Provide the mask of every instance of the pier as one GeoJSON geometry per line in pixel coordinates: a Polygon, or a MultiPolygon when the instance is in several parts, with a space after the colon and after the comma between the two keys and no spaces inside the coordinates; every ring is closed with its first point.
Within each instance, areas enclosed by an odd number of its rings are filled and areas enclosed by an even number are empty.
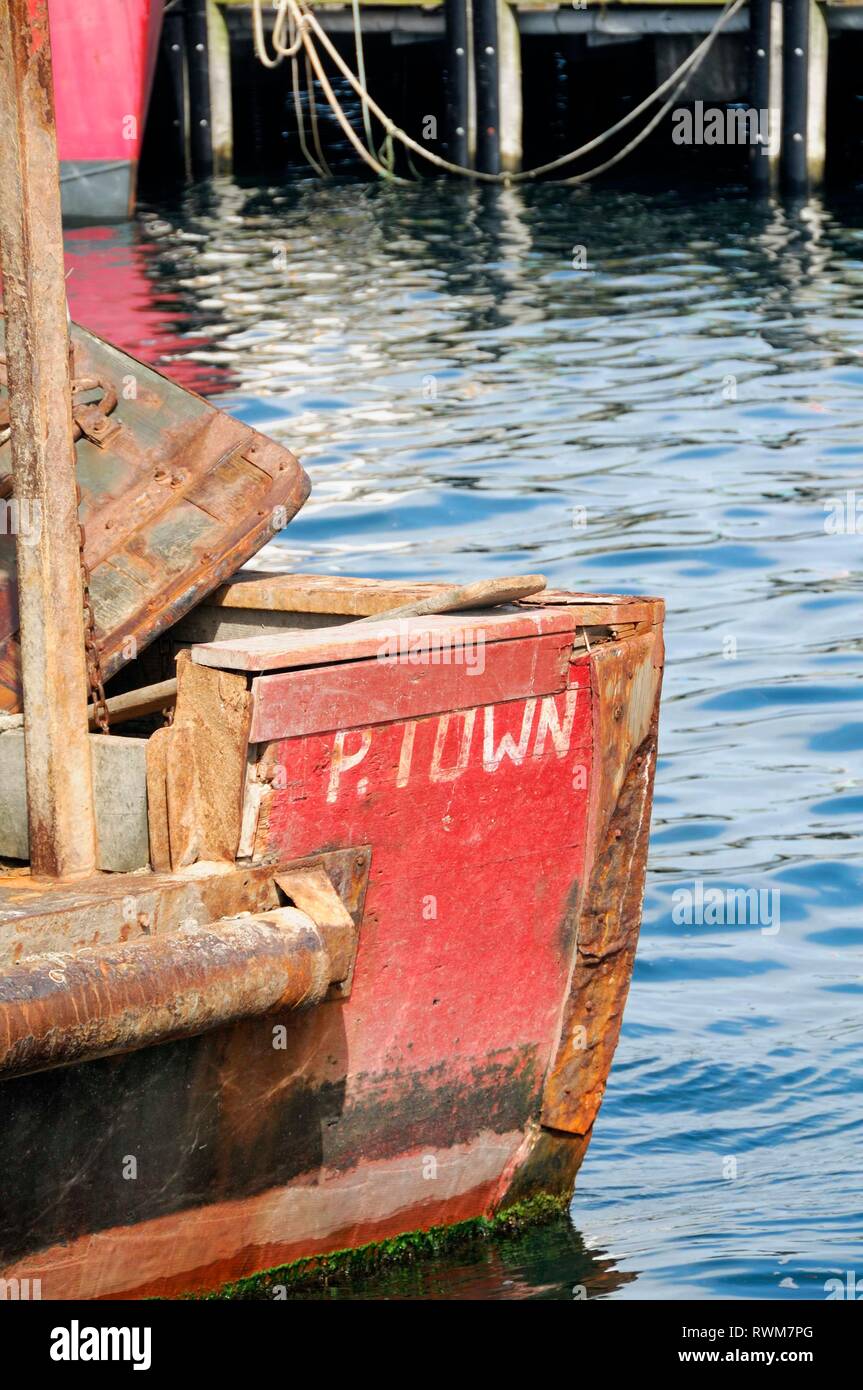
{"type": "Polygon", "coordinates": [[[438,174],[487,180],[553,178],[576,185],[602,176],[641,177],[657,170],[667,178],[747,179],[756,193],[775,188],[801,194],[825,181],[848,182],[860,170],[863,129],[858,76],[863,48],[863,3],[818,4],[813,0],[735,0],[731,3],[542,3],[538,0],[436,0],[424,5],[401,0],[287,0],[280,6],[243,0],[179,0],[165,14],[143,162],[144,183],[171,175],[181,181],[232,173],[239,177],[272,176],[300,164],[318,176],[355,170],[395,179],[438,174]]]}

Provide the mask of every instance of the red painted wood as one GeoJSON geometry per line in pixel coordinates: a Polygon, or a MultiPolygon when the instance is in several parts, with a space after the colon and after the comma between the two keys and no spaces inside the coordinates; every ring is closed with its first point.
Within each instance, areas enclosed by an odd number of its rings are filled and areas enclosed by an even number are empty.
{"type": "Polygon", "coordinates": [[[483,645],[556,633],[572,634],[576,619],[565,607],[542,610],[452,614],[394,621],[380,619],[310,630],[276,632],[253,638],[234,639],[198,644],[191,650],[195,663],[221,668],[261,672],[375,657],[409,656],[414,650],[433,650],[435,645],[453,648],[482,639],[483,645]]]}
{"type": "Polygon", "coordinates": [[[414,651],[412,661],[362,660],[321,668],[317,666],[259,677],[254,683],[250,743],[409,718],[489,704],[531,695],[544,695],[564,689],[572,643],[571,634],[563,632],[541,637],[533,641],[467,642],[453,649],[414,651]]]}
{"type": "Polygon", "coordinates": [[[327,847],[373,846],[371,874],[351,997],[340,1007],[349,1067],[345,1111],[384,1091],[410,1111],[409,1095],[470,1085],[492,1065],[501,1067],[501,1085],[518,1068],[524,1078],[523,1123],[536,1105],[557,1032],[570,960],[569,913],[583,870],[592,752],[592,712],[587,660],[573,666],[574,684],[567,693],[509,700],[469,711],[287,739],[271,747],[268,761],[274,787],[269,815],[269,851],[289,859],[327,847]]]}

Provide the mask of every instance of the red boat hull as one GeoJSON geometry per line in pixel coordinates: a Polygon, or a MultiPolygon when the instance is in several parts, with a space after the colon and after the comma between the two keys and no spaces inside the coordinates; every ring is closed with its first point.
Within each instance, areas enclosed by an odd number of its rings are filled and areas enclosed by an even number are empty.
{"type": "Polygon", "coordinates": [[[65,0],[49,0],[58,146],[64,219],[77,222],[105,222],[125,220],[134,210],[137,172],[162,20],[163,0],[65,0]]]}
{"type": "MultiPolygon", "coordinates": [[[[646,856],[662,660],[661,605],[651,600],[596,600],[553,594],[511,616],[487,620],[494,633],[473,669],[457,664],[340,655],[289,669],[251,670],[250,769],[241,850],[252,867],[338,854],[360,941],[350,991],[308,1012],[240,1024],[185,1041],[6,1082],[0,1088],[0,1121],[21,1179],[6,1175],[0,1237],[3,1277],[41,1279],[42,1297],[117,1297],[202,1291],[294,1260],[495,1212],[537,1192],[567,1197],[593,1128],[618,1035],[638,934],[646,856]],[[135,1182],[122,1176],[135,1157],[135,1182]]],[[[239,658],[222,642],[195,654],[229,669],[209,671],[227,701],[239,658]]],[[[167,740],[184,735],[183,677],[176,721],[167,740]]]]}

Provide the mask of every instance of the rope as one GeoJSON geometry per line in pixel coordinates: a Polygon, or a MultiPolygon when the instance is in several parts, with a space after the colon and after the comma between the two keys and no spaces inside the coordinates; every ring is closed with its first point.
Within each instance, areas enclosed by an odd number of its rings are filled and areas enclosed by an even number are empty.
{"type": "Polygon", "coordinates": [[[252,0],[252,19],[254,48],[259,61],[266,67],[272,69],[278,67],[285,57],[292,57],[299,52],[302,40],[300,34],[290,46],[285,46],[281,41],[287,15],[287,5],[280,4],[274,23],[273,36],[273,45],[276,56],[272,59],[267,50],[261,7],[262,0],[252,0]]]}
{"type": "Polygon", "coordinates": [[[297,42],[304,45],[326,96],[340,124],[360,157],[382,177],[401,183],[407,182],[379,163],[371,151],[369,111],[375,115],[384,127],[386,138],[384,147],[388,164],[393,139],[441,170],[484,182],[512,184],[536,178],[556,170],[592,151],[625,128],[671,88],[671,95],[647,124],[619,151],[601,164],[579,174],[557,181],[563,186],[572,186],[587,182],[623,160],[653,132],[704,60],[722,29],[742,7],[746,0],[730,0],[705,38],[653,92],[611,127],[581,146],[543,165],[515,173],[489,174],[456,164],[423,147],[396,124],[373,99],[366,87],[358,0],[352,0],[359,77],[352,71],[326,33],[305,0],[278,0],[273,32],[273,46],[277,56],[275,63],[266,52],[259,0],[253,0],[253,20],[256,55],[268,66],[275,66],[289,51],[284,45],[285,16],[289,11],[298,32],[297,42]],[[370,149],[365,149],[353,130],[327,81],[310,30],[360,99],[370,149]]]}
{"type": "Polygon", "coordinates": [[[326,175],[332,178],[332,173],[323,151],[320,137],[316,98],[314,88],[314,79],[308,55],[304,52],[304,66],[306,78],[306,85],[310,119],[313,141],[317,158],[326,175]]]}
{"type": "MultiPolygon", "coordinates": [[[[297,52],[290,52],[292,89],[295,114],[301,151],[308,164],[321,178],[325,177],[324,168],[313,157],[307,145],[299,82],[299,71],[297,57],[297,52]]],[[[296,38],[297,50],[302,46],[302,27],[300,27],[296,38]]],[[[281,59],[282,55],[270,66],[277,66],[281,59]]],[[[291,48],[295,47],[292,42],[291,48]]]]}
{"type": "MultiPolygon", "coordinates": [[[[364,49],[359,4],[359,0],[352,0],[352,15],[358,80],[365,94],[367,91],[364,58],[364,49]]],[[[368,149],[373,149],[373,140],[367,95],[363,95],[362,100],[362,116],[368,149]]]]}
{"type": "MultiPolygon", "coordinates": [[[[343,131],[361,158],[382,178],[404,185],[407,181],[387,170],[363,144],[354,131],[334,93],[321,63],[319,55],[305,28],[301,26],[301,36],[318,81],[343,131]]],[[[291,1],[287,0],[298,22],[306,17],[291,1]]]]}

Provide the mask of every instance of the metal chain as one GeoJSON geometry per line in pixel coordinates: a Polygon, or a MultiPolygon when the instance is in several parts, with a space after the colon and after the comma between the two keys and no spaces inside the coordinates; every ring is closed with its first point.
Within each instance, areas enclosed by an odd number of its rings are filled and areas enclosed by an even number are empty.
{"type": "MultiPolygon", "coordinates": [[[[90,575],[85,559],[85,530],[79,520],[79,551],[83,599],[85,652],[89,689],[92,695],[93,717],[103,733],[108,734],[110,726],[110,718],[104,688],[100,657],[95,629],[95,622],[90,592],[90,575]]],[[[76,486],[76,493],[79,506],[81,499],[80,487],[76,486]]]]}

